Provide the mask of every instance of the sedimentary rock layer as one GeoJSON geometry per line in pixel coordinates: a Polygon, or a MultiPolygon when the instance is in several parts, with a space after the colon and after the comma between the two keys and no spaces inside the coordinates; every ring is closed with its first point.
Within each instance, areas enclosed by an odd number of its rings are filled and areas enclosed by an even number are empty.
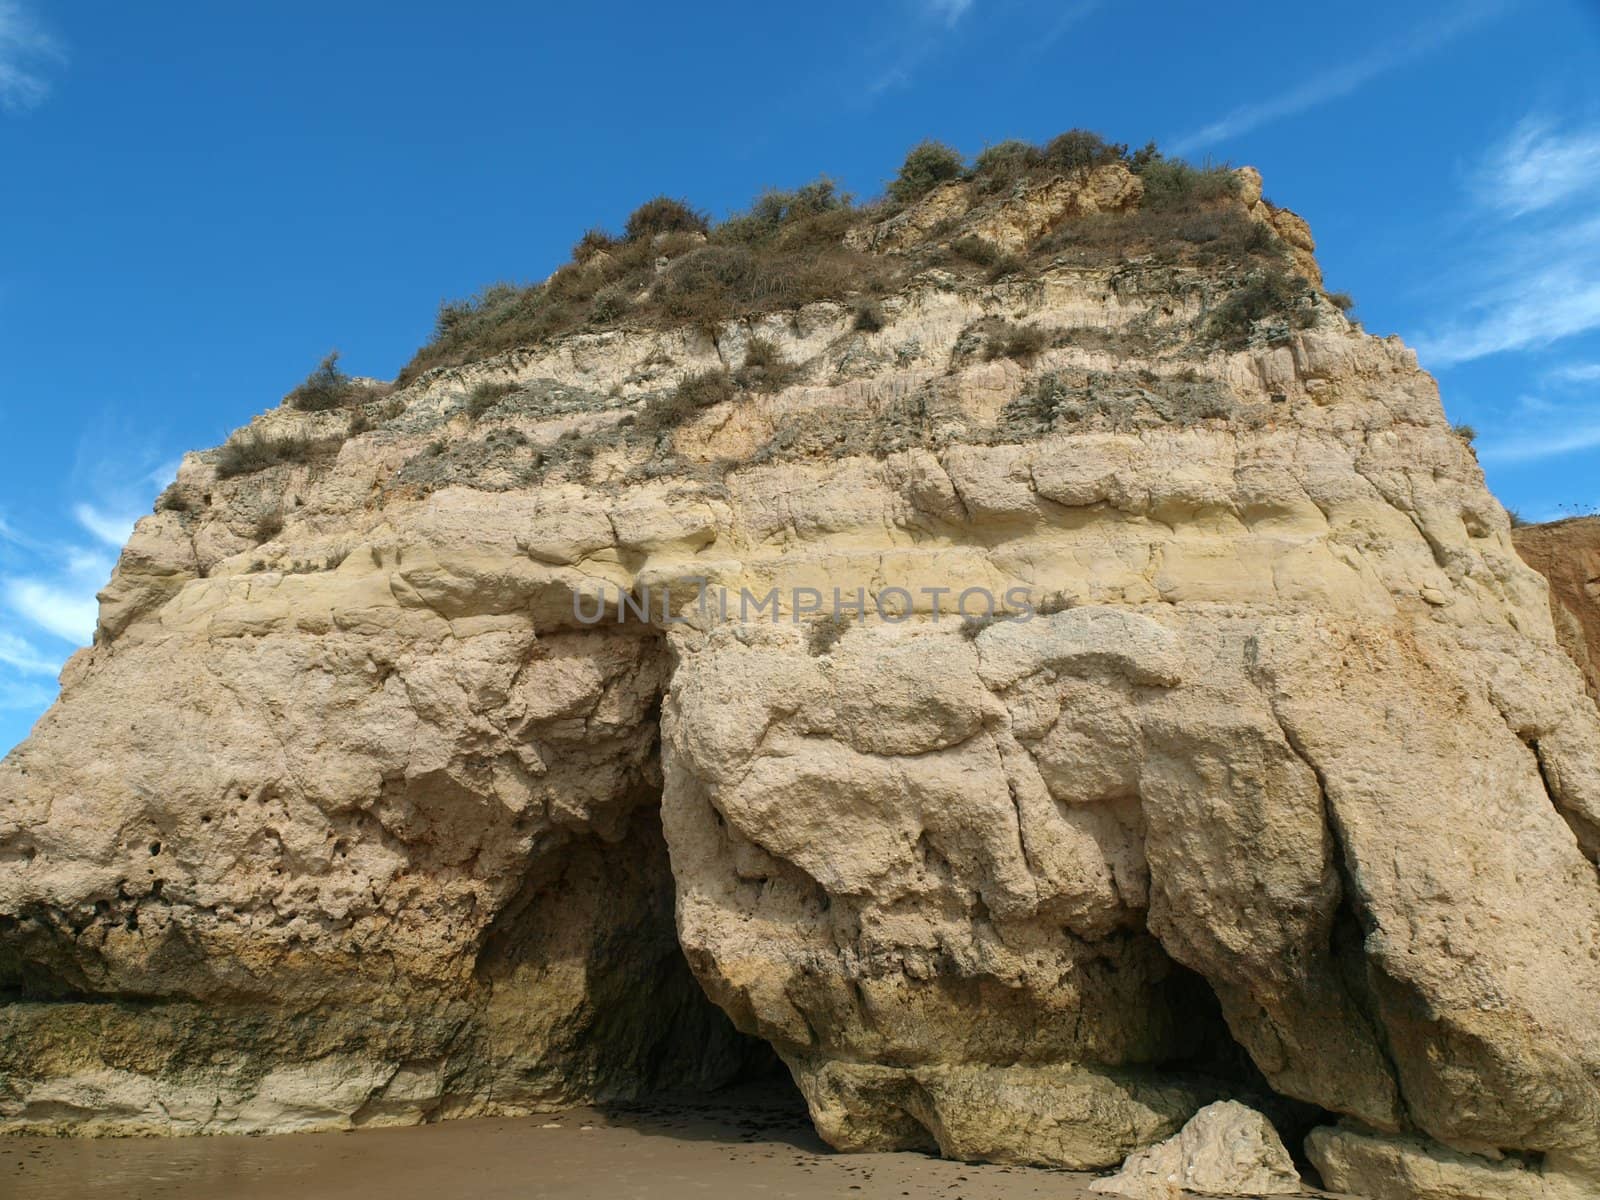
{"type": "MultiPolygon", "coordinates": [[[[675,902],[677,944],[712,1002],[789,1064],[825,1137],[841,1148],[935,1147],[952,1156],[1101,1167],[1175,1133],[1201,1105],[1237,1095],[1346,1119],[1383,1155],[1432,1144],[1483,1162],[1505,1150],[1594,1171],[1600,1115],[1600,716],[1557,638],[1544,580],[1517,557],[1508,520],[1406,347],[1364,334],[1318,293],[1296,321],[1254,320],[1244,340],[1215,338],[1210,317],[1247,281],[1213,264],[1133,258],[1095,266],[1068,259],[994,282],[928,266],[866,321],[849,301],[696,328],[586,333],[421,378],[349,424],[349,413],[270,412],[256,431],[321,449],[244,475],[222,472],[216,451],[189,456],[163,509],[141,522],[104,597],[98,643],[69,664],[62,700],[0,769],[6,1123],[67,1130],[274,1129],[517,1108],[731,1073],[742,1049],[689,987],[664,917],[675,902]],[[664,424],[659,405],[681,379],[744,366],[758,344],[792,368],[781,391],[735,394],[664,424]],[[467,400],[486,381],[515,385],[487,414],[467,400]],[[873,609],[864,620],[831,618],[834,590],[873,609]],[[1012,326],[1045,331],[1012,353],[1012,326]],[[988,616],[981,596],[1025,600],[988,616]]],[[[904,213],[857,239],[885,255],[962,228],[999,240],[1111,217],[1084,204],[1124,193],[1102,174],[1070,188],[904,213]]],[[[1286,263],[1308,256],[1310,239],[1247,180],[1218,213],[1270,227],[1286,263]]]]}

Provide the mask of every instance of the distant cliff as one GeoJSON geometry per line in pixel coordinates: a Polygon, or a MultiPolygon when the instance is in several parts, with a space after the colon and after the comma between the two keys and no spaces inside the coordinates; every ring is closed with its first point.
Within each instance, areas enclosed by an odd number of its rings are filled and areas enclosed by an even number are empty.
{"type": "Polygon", "coordinates": [[[1521,556],[1550,581],[1552,608],[1559,640],[1584,672],[1590,694],[1600,703],[1600,517],[1580,517],[1542,525],[1523,526],[1514,530],[1514,541],[1521,556]]]}

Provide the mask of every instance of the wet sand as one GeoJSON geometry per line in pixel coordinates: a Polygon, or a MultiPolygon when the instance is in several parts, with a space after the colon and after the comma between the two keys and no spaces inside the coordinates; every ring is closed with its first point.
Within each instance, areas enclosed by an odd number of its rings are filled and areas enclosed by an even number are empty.
{"type": "Polygon", "coordinates": [[[574,1110],[554,1116],[458,1121],[418,1127],[265,1137],[97,1140],[0,1137],[0,1198],[20,1200],[502,1200],[533,1197],[700,1198],[932,1197],[936,1200],[1011,1200],[1028,1196],[1080,1200],[1092,1175],[1029,1168],[962,1164],[917,1154],[835,1155],[816,1137],[796,1097],[766,1089],[747,1089],[706,1099],[574,1110]]]}

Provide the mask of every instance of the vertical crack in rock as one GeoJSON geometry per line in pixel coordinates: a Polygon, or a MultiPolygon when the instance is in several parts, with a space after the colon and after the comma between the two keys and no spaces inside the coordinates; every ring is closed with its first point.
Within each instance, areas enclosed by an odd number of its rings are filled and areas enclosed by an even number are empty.
{"type": "Polygon", "coordinates": [[[1399,1074],[1387,1042],[1386,1030],[1378,1014],[1370,978],[1373,967],[1365,952],[1366,942],[1377,929],[1369,907],[1363,902],[1357,881],[1351,873],[1350,862],[1335,810],[1330,802],[1326,777],[1274,710],[1273,714],[1286,744],[1316,778],[1320,816],[1331,845],[1331,861],[1335,874],[1335,905],[1325,948],[1334,968],[1333,978],[1353,1010],[1359,1044],[1373,1047],[1381,1058],[1387,1082],[1382,1091],[1385,1106],[1360,1110],[1335,1102],[1338,1094],[1318,1088],[1300,1097],[1361,1120],[1371,1128],[1393,1132],[1411,1125],[1399,1085],[1399,1074]]]}

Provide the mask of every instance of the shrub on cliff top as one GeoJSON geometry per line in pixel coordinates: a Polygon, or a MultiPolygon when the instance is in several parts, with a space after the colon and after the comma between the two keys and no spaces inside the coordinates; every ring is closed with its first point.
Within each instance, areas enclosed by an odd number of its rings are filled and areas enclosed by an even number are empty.
{"type": "Polygon", "coordinates": [[[1180,160],[1157,157],[1143,166],[1138,172],[1145,187],[1143,203],[1146,208],[1178,208],[1204,204],[1236,195],[1240,186],[1239,179],[1228,166],[1208,164],[1198,168],[1180,160]]]}
{"type": "Polygon", "coordinates": [[[614,250],[618,240],[602,229],[596,227],[588,230],[573,247],[571,254],[573,262],[583,265],[600,253],[608,253],[614,250]]]}
{"type": "Polygon", "coordinates": [[[683,201],[660,195],[640,206],[628,217],[625,228],[625,239],[631,242],[651,238],[659,234],[678,232],[705,234],[710,230],[705,216],[693,209],[683,201]]]}
{"type": "Polygon", "coordinates": [[[982,191],[998,191],[1015,184],[1044,163],[1044,154],[1039,148],[1021,140],[1009,140],[985,148],[974,161],[973,176],[982,191]]]}
{"type": "MultiPolygon", "coordinates": [[[[729,319],[788,309],[819,300],[843,301],[861,310],[926,264],[932,251],[951,231],[938,231],[918,256],[873,254],[845,244],[845,234],[866,221],[882,219],[882,209],[858,208],[825,177],[798,188],[763,192],[747,209],[714,226],[685,202],[660,195],[631,214],[622,237],[591,229],[573,249],[572,261],[532,287],[495,284],[470,299],[441,304],[433,339],[418,351],[399,377],[403,383],[431,368],[461,364],[585,329],[693,326],[712,332],[729,319]]],[[[1266,226],[1207,203],[1237,189],[1226,168],[1196,168],[1162,157],[1152,145],[1136,152],[1085,130],[1070,130],[1041,147],[1013,140],[985,149],[970,172],[956,150],[935,141],[913,147],[888,191],[890,202],[906,204],[948,180],[969,178],[985,194],[1029,180],[1120,161],[1145,178],[1146,202],[1134,211],[1065,219],[1020,257],[1000,255],[974,241],[960,241],[952,253],[985,268],[991,281],[1063,254],[1086,264],[1150,253],[1160,261],[1243,268],[1277,252],[1275,240],[1266,226]]]]}
{"type": "Polygon", "coordinates": [[[296,386],[285,398],[285,405],[298,411],[309,412],[327,411],[371,398],[375,389],[370,385],[364,385],[355,381],[338,368],[339,352],[335,350],[329,353],[302,383],[296,386]]]}
{"type": "Polygon", "coordinates": [[[716,241],[750,243],[770,238],[785,229],[827,214],[850,210],[853,198],[839,190],[832,179],[822,178],[793,190],[770,189],[762,193],[745,212],[734,214],[715,228],[712,237],[716,241]]]}
{"type": "Polygon", "coordinates": [[[1069,171],[1088,169],[1116,162],[1127,162],[1129,157],[1128,148],[1125,144],[1108,142],[1098,134],[1082,129],[1073,129],[1059,135],[1046,144],[1042,152],[1042,159],[1056,170],[1069,171]]]}
{"type": "Polygon", "coordinates": [[[965,162],[960,153],[942,142],[928,140],[919,144],[909,152],[896,177],[887,187],[890,198],[900,203],[909,203],[918,199],[941,183],[963,177],[966,172],[965,162]]]}

